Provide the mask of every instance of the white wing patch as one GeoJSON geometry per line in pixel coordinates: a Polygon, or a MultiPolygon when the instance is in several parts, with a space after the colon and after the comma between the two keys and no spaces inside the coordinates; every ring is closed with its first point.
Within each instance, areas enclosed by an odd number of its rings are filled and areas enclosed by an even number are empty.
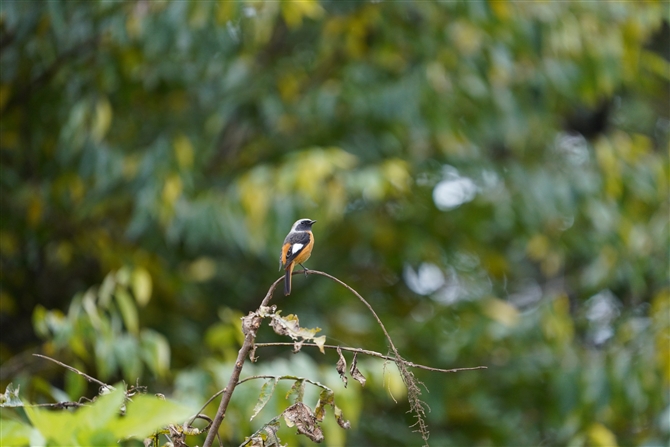
{"type": "Polygon", "coordinates": [[[293,244],[291,248],[291,254],[295,254],[301,250],[304,246],[303,244],[297,243],[295,244],[293,244]]]}

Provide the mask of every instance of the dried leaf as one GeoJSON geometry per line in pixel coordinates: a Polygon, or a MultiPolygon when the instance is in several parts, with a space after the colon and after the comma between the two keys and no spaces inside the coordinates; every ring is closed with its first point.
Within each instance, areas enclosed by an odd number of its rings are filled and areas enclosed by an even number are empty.
{"type": "Polygon", "coordinates": [[[265,447],[269,447],[274,446],[281,447],[281,442],[277,435],[279,428],[279,422],[275,422],[269,424],[264,427],[264,430],[267,434],[267,442],[265,443],[265,447]]]}
{"type": "MultiPolygon", "coordinates": [[[[314,343],[318,346],[319,349],[322,354],[325,354],[324,346],[326,341],[326,335],[318,337],[313,338],[314,343]]],[[[315,329],[319,330],[321,329],[317,328],[315,329]]]]}
{"type": "Polygon", "coordinates": [[[280,440],[277,435],[277,432],[279,428],[279,422],[272,422],[263,427],[264,433],[259,433],[246,440],[242,445],[246,447],[281,447],[280,440]]]}
{"type": "Polygon", "coordinates": [[[360,386],[365,386],[366,380],[366,379],[358,369],[357,366],[357,353],[354,353],[351,366],[349,371],[352,378],[357,381],[362,385],[360,386]]]}
{"type": "Polygon", "coordinates": [[[295,394],[295,402],[302,402],[304,397],[305,384],[304,380],[300,379],[301,380],[296,380],[291,388],[287,393],[285,398],[288,399],[295,394]]]}
{"type": "Polygon", "coordinates": [[[19,395],[20,385],[15,386],[10,382],[7,386],[4,394],[0,394],[0,407],[16,407],[23,406],[23,402],[20,400],[19,395]]]}
{"type": "Polygon", "coordinates": [[[246,442],[245,447],[265,447],[265,442],[263,438],[263,435],[256,435],[246,442]]]}
{"type": "Polygon", "coordinates": [[[257,311],[259,316],[264,318],[270,316],[274,314],[276,309],[276,305],[271,305],[273,306],[261,306],[257,311]]]}
{"type": "Polygon", "coordinates": [[[271,397],[278,381],[278,378],[274,378],[263,384],[260,392],[259,399],[256,404],[252,412],[250,420],[253,420],[256,415],[260,412],[267,403],[271,397]]]}
{"type": "Polygon", "coordinates": [[[349,429],[351,426],[349,421],[343,418],[343,414],[341,409],[335,405],[333,405],[334,409],[334,414],[336,418],[338,425],[344,429],[349,429]]]}
{"type": "Polygon", "coordinates": [[[317,422],[316,418],[309,407],[301,402],[297,402],[284,411],[283,416],[287,426],[291,427],[295,426],[300,434],[304,435],[314,442],[319,443],[323,441],[324,437],[322,431],[317,422]]]}
{"type": "Polygon", "coordinates": [[[325,353],[323,346],[324,346],[326,340],[325,336],[316,337],[315,334],[321,330],[320,328],[300,328],[298,316],[290,314],[285,317],[280,316],[278,312],[269,316],[272,318],[270,325],[277,334],[291,337],[294,341],[294,352],[300,351],[303,342],[313,340],[319,347],[322,353],[325,353]]]}
{"type": "Polygon", "coordinates": [[[348,380],[345,374],[346,368],[346,361],[339,346],[337,346],[337,351],[339,358],[339,359],[336,365],[336,369],[346,388],[348,383],[348,380]]]}

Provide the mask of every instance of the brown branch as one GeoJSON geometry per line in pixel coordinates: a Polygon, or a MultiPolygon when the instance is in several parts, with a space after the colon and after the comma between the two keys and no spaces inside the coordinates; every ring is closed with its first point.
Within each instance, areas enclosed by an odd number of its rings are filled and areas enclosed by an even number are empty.
{"type": "MultiPolygon", "coordinates": [[[[446,369],[435,368],[419,364],[402,359],[398,359],[394,357],[384,355],[375,351],[371,351],[359,348],[344,347],[340,346],[339,348],[344,351],[359,353],[395,362],[399,361],[410,367],[427,370],[435,372],[448,373],[452,373],[461,371],[465,371],[487,369],[487,366],[481,366],[460,368],[446,369]]],[[[271,343],[256,343],[255,347],[285,346],[289,346],[293,347],[295,343],[283,342],[273,342],[271,343]]],[[[331,345],[323,345],[323,348],[333,349],[337,349],[339,346],[331,345]]],[[[319,347],[319,345],[312,343],[303,343],[302,346],[319,347]]]]}
{"type": "MultiPolygon", "coordinates": [[[[244,342],[238,353],[234,368],[230,378],[228,384],[223,391],[223,395],[218,409],[204,443],[202,447],[211,447],[213,443],[214,439],[223,420],[233,392],[238,382],[243,366],[245,360],[249,352],[253,347],[256,335],[256,331],[260,325],[261,318],[259,316],[257,323],[246,333],[244,342]]],[[[261,307],[268,304],[276,287],[284,278],[282,277],[274,282],[268,291],[261,303],[261,307]]]]}
{"type": "Polygon", "coordinates": [[[110,390],[114,390],[114,387],[103,382],[102,382],[95,378],[86,374],[79,370],[73,367],[54,359],[44,355],[38,354],[32,354],[34,356],[46,359],[51,361],[61,366],[86,378],[88,382],[94,382],[98,384],[102,387],[106,388],[110,390]]]}

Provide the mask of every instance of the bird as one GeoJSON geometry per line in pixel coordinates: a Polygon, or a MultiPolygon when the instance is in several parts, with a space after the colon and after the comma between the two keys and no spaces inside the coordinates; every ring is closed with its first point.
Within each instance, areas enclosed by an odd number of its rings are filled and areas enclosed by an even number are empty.
{"type": "Polygon", "coordinates": [[[290,231],[284,240],[280,254],[280,271],[283,267],[285,271],[284,291],[285,297],[291,293],[291,283],[292,273],[296,264],[301,265],[307,274],[308,269],[304,267],[303,263],[308,260],[311,255],[314,244],[314,237],[311,230],[312,226],[316,221],[306,218],[301,218],[294,223],[290,231]]]}

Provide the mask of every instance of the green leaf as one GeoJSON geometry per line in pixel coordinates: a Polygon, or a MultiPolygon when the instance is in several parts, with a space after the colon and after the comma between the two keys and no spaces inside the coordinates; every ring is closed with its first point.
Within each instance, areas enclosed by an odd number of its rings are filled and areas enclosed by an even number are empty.
{"type": "Polygon", "coordinates": [[[95,362],[99,377],[98,378],[104,381],[114,373],[118,366],[116,356],[114,352],[114,345],[112,337],[100,337],[95,342],[95,362]]]}
{"type": "Polygon", "coordinates": [[[117,415],[124,398],[124,393],[121,387],[117,385],[117,389],[96,399],[94,403],[75,412],[47,410],[29,406],[25,407],[26,413],[32,424],[46,439],[63,446],[89,446],[98,443],[104,439],[115,441],[106,425],[117,415]]]}
{"type": "Polygon", "coordinates": [[[170,347],[165,337],[159,333],[149,329],[143,329],[140,334],[142,357],[151,371],[159,377],[163,377],[168,373],[170,365],[170,347]]]}
{"type": "Polygon", "coordinates": [[[144,439],[169,424],[181,424],[188,418],[194,414],[193,410],[172,401],[159,399],[153,396],[141,395],[133,398],[127,405],[126,415],[122,418],[118,418],[109,424],[109,429],[117,439],[124,439],[129,438],[144,439]]]}
{"type": "Polygon", "coordinates": [[[77,440],[81,443],[78,445],[104,445],[102,440],[108,440],[113,443],[117,440],[112,437],[111,432],[107,429],[107,425],[118,416],[125,397],[124,388],[121,384],[117,384],[114,391],[97,398],[93,404],[82,408],[73,413],[74,419],[72,423],[76,428],[75,433],[77,440]]]}
{"type": "Polygon", "coordinates": [[[113,346],[117,360],[122,369],[124,378],[130,382],[134,382],[139,378],[142,373],[142,363],[140,354],[139,343],[137,339],[131,335],[127,334],[122,334],[116,338],[116,341],[113,346]]]}
{"type": "Polygon", "coordinates": [[[132,291],[139,306],[143,307],[150,301],[152,290],[152,280],[148,271],[142,267],[136,267],[131,276],[131,282],[130,282],[132,291]]]}
{"type": "Polygon", "coordinates": [[[6,417],[0,417],[0,438],[2,446],[21,446],[30,444],[31,433],[33,429],[30,426],[18,421],[5,418],[6,417]]]}
{"type": "Polygon", "coordinates": [[[103,309],[107,309],[111,300],[111,297],[116,285],[115,275],[112,273],[108,273],[104,279],[98,291],[98,298],[99,304],[103,309]]]}
{"type": "Polygon", "coordinates": [[[302,379],[300,379],[295,381],[291,388],[287,393],[285,398],[288,399],[295,394],[295,398],[294,402],[302,402],[304,397],[305,385],[305,381],[302,379]]]}
{"type": "Polygon", "coordinates": [[[316,406],[314,411],[317,421],[322,421],[325,414],[325,405],[334,405],[334,391],[325,387],[320,393],[319,400],[316,406]]]}
{"type": "Polygon", "coordinates": [[[129,293],[123,288],[119,287],[115,292],[116,303],[117,302],[126,327],[131,334],[138,334],[139,330],[139,325],[137,309],[129,293]]]}
{"type": "Polygon", "coordinates": [[[259,398],[253,410],[251,415],[250,420],[253,420],[257,415],[264,407],[270,399],[278,382],[278,378],[274,378],[264,383],[261,389],[260,393],[259,398]]]}

